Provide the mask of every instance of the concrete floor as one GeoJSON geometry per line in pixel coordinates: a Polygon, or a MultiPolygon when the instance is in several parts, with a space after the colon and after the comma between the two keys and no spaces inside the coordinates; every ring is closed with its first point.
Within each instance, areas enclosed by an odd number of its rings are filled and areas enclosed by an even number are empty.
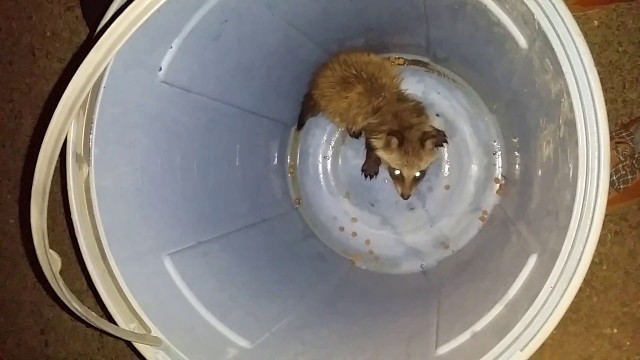
{"type": "MultiPolygon", "coordinates": [[[[82,9],[77,0],[0,0],[0,287],[0,359],[137,359],[131,346],[88,327],[62,308],[47,288],[42,286],[42,276],[35,261],[29,230],[28,205],[32,171],[40,142],[60,93],[86,47],[81,45],[89,32],[85,19],[94,27],[102,7],[102,1],[85,0],[82,9]],[[73,56],[80,47],[80,55],[73,56]]],[[[549,339],[535,355],[533,359],[640,359],[640,205],[607,216],[594,262],[578,295],[565,317],[549,339]]],[[[612,126],[640,114],[640,2],[611,7],[576,16],[593,52],[602,80],[612,126]]],[[[70,287],[84,303],[99,313],[103,312],[77,261],[78,252],[71,237],[63,203],[63,185],[58,175],[53,184],[49,224],[52,245],[63,257],[63,275],[70,287]]]]}

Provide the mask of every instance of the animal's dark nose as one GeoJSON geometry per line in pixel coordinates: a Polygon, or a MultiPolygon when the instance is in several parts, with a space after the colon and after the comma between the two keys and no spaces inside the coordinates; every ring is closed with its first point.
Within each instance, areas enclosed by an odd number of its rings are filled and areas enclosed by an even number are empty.
{"type": "Polygon", "coordinates": [[[411,194],[402,194],[400,195],[402,199],[407,200],[411,197],[411,194]]]}

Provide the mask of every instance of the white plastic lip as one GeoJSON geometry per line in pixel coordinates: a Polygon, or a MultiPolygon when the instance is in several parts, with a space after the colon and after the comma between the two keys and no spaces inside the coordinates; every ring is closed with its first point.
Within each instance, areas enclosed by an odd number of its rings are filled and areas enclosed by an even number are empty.
{"type": "MultiPolygon", "coordinates": [[[[126,329],[146,330],[162,339],[162,344],[158,347],[132,342],[138,352],[148,359],[187,359],[168,342],[144,314],[131,296],[113,264],[111,254],[100,239],[104,234],[93,235],[98,232],[88,220],[99,221],[99,216],[93,213],[89,202],[94,196],[85,190],[85,178],[90,175],[90,170],[75,160],[78,155],[90,156],[83,151],[86,122],[91,124],[93,114],[100,100],[98,95],[95,108],[87,108],[84,115],[56,122],[59,127],[70,126],[67,135],[68,144],[66,157],[69,199],[71,212],[78,242],[89,273],[104,303],[118,325],[126,329]],[[107,257],[106,262],[102,256],[107,257]],[[114,286],[119,289],[114,291],[114,286]]],[[[134,1],[113,26],[103,34],[101,43],[108,45],[102,47],[96,46],[82,63],[90,68],[84,73],[95,74],[106,73],[111,60],[126,40],[165,0],[134,1]],[[120,44],[114,48],[109,45],[115,42],[120,44]],[[117,26],[124,23],[129,26],[117,26]],[[100,65],[107,61],[105,66],[100,65]]],[[[70,96],[85,99],[95,85],[100,85],[102,74],[93,85],[82,84],[73,86],[75,80],[66,88],[70,96]]],[[[108,22],[128,0],[115,0],[109,8],[99,26],[98,31],[108,22]]],[[[55,127],[56,114],[77,111],[62,100],[50,126],[55,127]]],[[[82,67],[75,76],[79,77],[82,67]]]]}
{"type": "MultiPolygon", "coordinates": [[[[536,301],[522,319],[505,339],[484,357],[488,359],[513,358],[526,359],[532,355],[548,336],[567,310],[584,278],[597,244],[604,217],[608,186],[609,148],[607,115],[600,82],[590,52],[582,35],[566,6],[558,2],[539,0],[523,0],[532,10],[558,51],[563,51],[568,59],[561,59],[567,75],[575,77],[580,86],[576,93],[572,92],[575,107],[580,107],[580,113],[584,113],[588,121],[578,122],[580,155],[579,178],[580,185],[576,199],[585,201],[576,201],[571,228],[563,249],[564,257],[559,259],[548,282],[548,287],[544,289],[536,301]]],[[[124,29],[113,26],[102,36],[116,40],[137,29],[147,18],[139,12],[150,7],[159,7],[165,0],[137,0],[119,17],[127,20],[131,27],[124,29]]],[[[96,49],[102,52],[92,51],[85,65],[85,73],[100,72],[105,68],[100,64],[106,59],[111,60],[121,45],[116,48],[96,49]]],[[[82,97],[87,94],[93,84],[80,84],[68,89],[68,96],[82,97]]],[[[158,355],[146,346],[134,344],[147,359],[154,358],[158,355]]],[[[73,113],[78,108],[68,108],[75,102],[66,102],[57,109],[59,114],[73,113]]],[[[123,309],[110,309],[120,326],[128,326],[119,321],[118,311],[123,309]]],[[[99,276],[91,274],[94,283],[102,281],[99,276]]]]}
{"type": "Polygon", "coordinates": [[[98,41],[93,52],[89,54],[77,71],[60,100],[43,140],[35,168],[31,191],[30,212],[31,228],[36,255],[44,273],[51,287],[68,308],[88,323],[112,335],[153,346],[161,346],[163,341],[159,338],[146,332],[140,332],[136,329],[131,330],[127,327],[120,327],[97,315],[78,300],[67,286],[60,274],[62,264],[59,255],[49,247],[47,216],[51,185],[57,161],[65,139],[73,122],[80,113],[92,88],[99,79],[114,54],[128,38],[136,27],[152,14],[158,2],[139,2],[130,16],[116,21],[124,30],[103,38],[98,41]]]}
{"type": "Polygon", "coordinates": [[[482,358],[487,359],[528,359],[542,344],[557,325],[575,297],[589,267],[598,242],[605,214],[609,182],[609,133],[606,107],[598,74],[592,56],[585,40],[572,15],[564,3],[556,1],[534,0],[523,0],[532,12],[552,44],[562,66],[569,85],[574,107],[579,144],[578,186],[572,219],[562,250],[547,282],[538,297],[519,322],[499,344],[482,358]]]}
{"type": "Polygon", "coordinates": [[[481,2],[492,12],[503,25],[511,34],[521,49],[528,49],[528,43],[524,36],[520,30],[502,9],[501,7],[492,0],[478,0],[481,2]]]}
{"type": "Polygon", "coordinates": [[[488,324],[503,310],[508,303],[518,292],[531,272],[537,260],[537,254],[535,253],[530,255],[527,261],[509,289],[504,295],[490,310],[468,329],[450,341],[440,346],[436,350],[436,354],[437,356],[445,354],[464,343],[488,324]]]}
{"type": "MultiPolygon", "coordinates": [[[[111,267],[112,259],[109,249],[99,240],[100,236],[98,226],[94,223],[100,218],[92,212],[92,207],[89,201],[95,197],[87,193],[86,182],[90,175],[90,170],[86,164],[89,154],[83,151],[88,146],[83,142],[88,141],[86,129],[87,120],[93,115],[92,111],[99,106],[99,95],[91,94],[96,100],[95,108],[89,108],[91,102],[87,103],[86,113],[74,120],[67,136],[67,150],[66,154],[68,187],[68,192],[71,214],[78,244],[89,273],[103,302],[119,326],[130,329],[144,330],[156,336],[161,333],[149,322],[136,304],[132,302],[127,289],[123,287],[117,269],[111,267]],[[109,261],[102,261],[104,255],[109,261]]],[[[147,358],[156,358],[160,359],[159,354],[174,353],[176,359],[184,358],[164,340],[160,348],[132,342],[136,349],[147,358]]],[[[108,67],[103,78],[108,74],[108,67]]],[[[99,81],[95,89],[100,87],[99,81]]]]}

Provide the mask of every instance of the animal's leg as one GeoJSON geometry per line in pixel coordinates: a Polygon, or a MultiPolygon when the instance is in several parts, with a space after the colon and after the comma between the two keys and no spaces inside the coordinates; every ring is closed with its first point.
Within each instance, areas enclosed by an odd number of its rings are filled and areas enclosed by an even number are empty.
{"type": "Polygon", "coordinates": [[[356,131],[352,130],[348,130],[349,136],[354,139],[359,139],[362,135],[363,131],[362,130],[356,131]]]}
{"type": "Polygon", "coordinates": [[[366,138],[365,143],[366,154],[365,159],[361,169],[361,172],[365,178],[371,180],[377,177],[379,173],[379,169],[381,165],[381,160],[375,152],[375,150],[368,140],[366,138]]]}
{"type": "Polygon", "coordinates": [[[310,92],[307,92],[304,96],[301,106],[301,108],[298,119],[297,126],[297,130],[300,131],[304,126],[309,118],[313,117],[319,114],[319,109],[317,103],[310,92]]]}

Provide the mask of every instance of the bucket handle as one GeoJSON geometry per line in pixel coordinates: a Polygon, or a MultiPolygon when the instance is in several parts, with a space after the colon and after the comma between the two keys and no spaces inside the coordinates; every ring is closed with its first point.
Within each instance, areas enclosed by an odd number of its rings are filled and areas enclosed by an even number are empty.
{"type": "Polygon", "coordinates": [[[49,246],[47,223],[47,212],[51,185],[56,164],[68,131],[76,113],[103,71],[119,49],[136,29],[162,4],[165,0],[137,0],[132,2],[124,13],[115,20],[112,27],[120,31],[108,31],[103,34],[77,71],[60,100],[43,140],[36,164],[31,194],[30,211],[31,228],[36,254],[41,267],[49,283],[58,296],[76,315],[97,328],[119,338],[132,342],[154,346],[162,345],[162,341],[159,337],[144,333],[139,333],[122,328],[100,317],[79,301],[66,285],[60,274],[62,263],[60,256],[49,246]]]}
{"type": "Polygon", "coordinates": [[[134,0],[114,0],[110,6],[109,6],[97,28],[95,33],[99,33],[106,24],[114,18],[119,10],[129,2],[134,0]]]}

